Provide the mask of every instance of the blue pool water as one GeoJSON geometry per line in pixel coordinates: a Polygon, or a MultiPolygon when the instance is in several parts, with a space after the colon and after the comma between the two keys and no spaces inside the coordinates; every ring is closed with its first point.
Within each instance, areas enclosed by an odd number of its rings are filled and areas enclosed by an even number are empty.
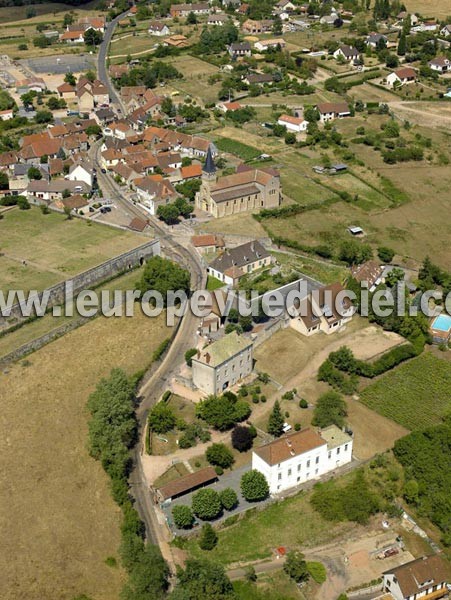
{"type": "Polygon", "coordinates": [[[451,316],[444,314],[443,314],[436,317],[432,324],[432,329],[440,331],[447,332],[451,329],[451,316]]]}

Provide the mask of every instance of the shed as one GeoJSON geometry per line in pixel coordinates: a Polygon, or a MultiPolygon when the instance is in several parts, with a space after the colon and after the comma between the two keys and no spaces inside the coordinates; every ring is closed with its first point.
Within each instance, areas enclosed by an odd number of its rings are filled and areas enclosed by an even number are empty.
{"type": "Polygon", "coordinates": [[[212,483],[218,479],[217,475],[213,467],[209,466],[170,482],[156,490],[158,501],[169,501],[196,490],[199,488],[212,483]]]}

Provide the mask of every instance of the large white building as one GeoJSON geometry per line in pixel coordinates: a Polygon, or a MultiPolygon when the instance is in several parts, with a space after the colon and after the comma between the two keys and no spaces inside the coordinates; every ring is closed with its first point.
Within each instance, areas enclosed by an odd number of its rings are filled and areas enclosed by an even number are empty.
{"type": "Polygon", "coordinates": [[[256,469],[264,475],[268,483],[271,494],[276,494],[300,484],[319,477],[351,461],[352,455],[353,440],[351,436],[343,432],[334,424],[318,432],[310,428],[286,435],[254,450],[252,454],[252,469],[256,469]]]}
{"type": "Polygon", "coordinates": [[[251,373],[253,368],[253,358],[252,353],[253,343],[250,339],[232,332],[201,350],[192,358],[192,370],[193,382],[196,387],[207,394],[216,394],[221,393],[237,383],[251,373]]]}

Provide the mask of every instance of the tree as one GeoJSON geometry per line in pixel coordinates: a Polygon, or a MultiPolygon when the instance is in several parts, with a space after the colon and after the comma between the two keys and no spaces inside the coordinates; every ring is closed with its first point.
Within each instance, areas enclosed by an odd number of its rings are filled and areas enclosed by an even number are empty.
{"type": "Polygon", "coordinates": [[[64,16],[63,21],[63,27],[66,28],[74,22],[74,18],[72,14],[68,13],[67,12],[64,16]]]}
{"type": "Polygon", "coordinates": [[[238,497],[235,491],[231,488],[226,488],[219,493],[220,500],[223,508],[229,511],[235,508],[238,504],[238,497]]]}
{"type": "Polygon", "coordinates": [[[207,551],[211,550],[216,546],[218,538],[216,533],[214,529],[210,523],[206,523],[202,526],[201,535],[199,541],[199,545],[202,550],[207,550],[207,551]]]}
{"type": "Polygon", "coordinates": [[[95,46],[99,45],[102,41],[103,40],[103,36],[101,32],[96,30],[92,28],[90,28],[85,31],[83,36],[85,44],[88,46],[95,46]]]}
{"type": "Polygon", "coordinates": [[[161,434],[165,433],[175,428],[177,420],[172,410],[165,402],[161,401],[153,407],[148,417],[148,423],[151,430],[156,433],[161,434]]]}
{"type": "Polygon", "coordinates": [[[18,196],[17,199],[17,206],[18,206],[20,210],[28,210],[31,208],[30,204],[27,199],[23,196],[18,196]]]}
{"type": "Polygon", "coordinates": [[[372,258],[373,254],[372,248],[367,244],[362,244],[354,240],[344,240],[340,245],[338,258],[346,263],[350,266],[362,263],[372,258]]]}
{"type": "Polygon", "coordinates": [[[42,178],[42,174],[40,170],[36,167],[35,166],[31,166],[28,170],[27,172],[27,176],[29,180],[41,180],[42,178]]]}
{"type": "Polygon", "coordinates": [[[160,293],[163,297],[164,306],[167,306],[167,295],[169,291],[176,291],[180,290],[188,294],[190,287],[190,276],[189,272],[173,262],[160,256],[154,256],[146,262],[142,276],[140,280],[137,284],[137,289],[144,293],[148,290],[154,290],[160,293]]]}
{"type": "Polygon", "coordinates": [[[100,126],[96,124],[95,124],[88,126],[85,131],[86,135],[91,136],[99,136],[102,132],[102,130],[100,126]]]}
{"type": "Polygon", "coordinates": [[[160,552],[158,546],[149,543],[144,546],[143,551],[139,554],[138,559],[134,564],[130,570],[128,580],[121,593],[121,600],[151,600],[164,597],[167,590],[170,572],[166,562],[160,552]]]}
{"type": "Polygon", "coordinates": [[[0,111],[12,109],[12,108],[16,108],[16,104],[14,100],[10,94],[5,90],[0,90],[0,111]]]}
{"type": "Polygon", "coordinates": [[[231,438],[233,448],[234,448],[240,452],[246,452],[252,447],[253,443],[253,436],[251,431],[249,427],[237,425],[232,431],[231,438]]]}
{"type": "Polygon", "coordinates": [[[241,479],[241,491],[244,498],[249,502],[260,501],[265,499],[269,493],[269,486],[263,474],[256,470],[250,470],[243,475],[241,479]]]}
{"type": "Polygon", "coordinates": [[[87,71],[84,76],[89,81],[92,83],[94,82],[96,78],[96,74],[94,70],[91,69],[87,71]]]}
{"type": "Polygon", "coordinates": [[[172,510],[172,514],[174,521],[175,525],[180,529],[189,529],[193,527],[194,521],[194,517],[192,511],[190,507],[185,505],[176,505],[172,510]]]}
{"type": "Polygon", "coordinates": [[[44,124],[53,122],[53,115],[50,111],[46,110],[41,110],[36,112],[35,120],[37,124],[44,124]]]}
{"type": "Polygon", "coordinates": [[[406,34],[403,32],[401,32],[400,37],[398,42],[397,53],[400,56],[404,56],[406,53],[407,45],[406,38],[406,34]]]}
{"type": "Polygon", "coordinates": [[[386,58],[386,65],[387,67],[392,69],[398,67],[399,65],[399,60],[397,56],[393,54],[388,54],[386,58]]]}
{"type": "Polygon", "coordinates": [[[225,572],[224,566],[204,560],[194,559],[188,559],[185,565],[185,569],[178,569],[177,574],[177,583],[171,596],[171,600],[237,600],[231,583],[225,572]]]}
{"type": "Polygon", "coordinates": [[[287,132],[284,139],[286,144],[289,145],[295,144],[297,140],[296,141],[296,137],[295,133],[291,132],[287,132]]]}
{"type": "Polygon", "coordinates": [[[418,504],[419,496],[419,487],[418,483],[415,479],[411,479],[406,482],[404,486],[403,495],[406,501],[410,504],[418,504]]]}
{"type": "Polygon", "coordinates": [[[283,569],[288,576],[293,579],[297,583],[306,582],[309,578],[309,574],[306,561],[304,559],[304,555],[297,551],[291,551],[287,553],[286,558],[283,569]]]}
{"type": "Polygon", "coordinates": [[[334,424],[341,428],[344,424],[344,419],[347,415],[347,409],[346,404],[342,396],[338,392],[330,391],[320,396],[316,404],[312,421],[313,425],[323,428],[328,426],[334,424]]]}
{"type": "Polygon", "coordinates": [[[7,173],[0,171],[0,190],[8,190],[9,188],[9,179],[7,173]]]}
{"type": "Polygon", "coordinates": [[[185,361],[187,365],[187,366],[191,367],[192,365],[192,358],[197,355],[197,351],[198,352],[196,348],[191,348],[185,352],[185,361]]]}
{"type": "Polygon", "coordinates": [[[277,399],[274,404],[273,409],[269,416],[267,429],[270,434],[276,437],[280,437],[283,433],[284,421],[280,407],[280,403],[277,399]]]}
{"type": "Polygon", "coordinates": [[[215,443],[207,448],[206,453],[206,457],[209,463],[213,465],[219,466],[223,468],[228,468],[233,464],[234,460],[233,454],[230,450],[225,444],[221,443],[215,443]]]}
{"type": "Polygon", "coordinates": [[[384,263],[391,263],[395,254],[394,250],[385,246],[382,246],[377,249],[377,253],[380,260],[384,263]]]}
{"type": "Polygon", "coordinates": [[[65,74],[64,81],[67,83],[72,86],[75,86],[76,84],[76,79],[73,73],[72,72],[68,72],[65,74]]]}
{"type": "Polygon", "coordinates": [[[222,507],[218,493],[214,490],[209,488],[204,488],[194,494],[192,500],[192,510],[198,517],[204,520],[210,520],[214,519],[220,515],[222,511],[222,507]]]}
{"type": "Polygon", "coordinates": [[[157,214],[159,218],[165,222],[166,224],[171,225],[178,223],[179,218],[180,214],[179,210],[175,204],[170,203],[165,205],[160,205],[157,210],[157,214]]]}
{"type": "Polygon", "coordinates": [[[238,400],[234,393],[229,392],[221,396],[210,395],[206,399],[199,402],[196,407],[196,415],[220,431],[225,431],[235,425],[235,423],[245,420],[250,414],[251,410],[246,401],[238,400]]]}
{"type": "Polygon", "coordinates": [[[250,583],[257,581],[257,575],[255,569],[253,565],[249,565],[249,566],[245,568],[245,580],[249,582],[250,583]]]}
{"type": "Polygon", "coordinates": [[[48,108],[53,111],[58,109],[63,108],[67,105],[64,99],[60,99],[54,96],[52,96],[48,99],[47,104],[48,108]]]}
{"type": "Polygon", "coordinates": [[[188,15],[187,16],[186,22],[188,25],[192,25],[197,24],[197,18],[194,12],[190,11],[188,15]]]}

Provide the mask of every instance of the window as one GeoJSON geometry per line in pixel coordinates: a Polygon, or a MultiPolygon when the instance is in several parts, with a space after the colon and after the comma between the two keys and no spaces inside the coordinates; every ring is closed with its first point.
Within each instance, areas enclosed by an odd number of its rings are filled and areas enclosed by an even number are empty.
{"type": "Polygon", "coordinates": [[[328,453],[328,459],[331,459],[332,453],[330,450],[328,453]]]}
{"type": "Polygon", "coordinates": [[[288,474],[287,474],[289,478],[292,474],[292,469],[290,469],[292,468],[288,469],[288,474]]]}
{"type": "Polygon", "coordinates": [[[300,472],[301,470],[301,464],[300,462],[297,466],[297,471],[300,472]]]}
{"type": "Polygon", "coordinates": [[[345,444],[344,449],[344,451],[347,451],[348,449],[348,444],[345,444]]]}
{"type": "Polygon", "coordinates": [[[319,457],[318,455],[315,459],[315,464],[319,464],[319,457]]]}
{"type": "Polygon", "coordinates": [[[310,466],[310,460],[308,460],[306,465],[308,469],[310,466]]]}
{"type": "Polygon", "coordinates": [[[318,473],[318,469],[315,469],[315,475],[319,474],[318,473]]]}
{"type": "Polygon", "coordinates": [[[300,480],[300,477],[297,477],[297,482],[301,481],[300,480]]]}
{"type": "Polygon", "coordinates": [[[338,446],[336,453],[338,456],[340,453],[340,449],[338,446]]]}
{"type": "Polygon", "coordinates": [[[282,473],[278,473],[278,480],[280,481],[282,478],[282,473]]]}

